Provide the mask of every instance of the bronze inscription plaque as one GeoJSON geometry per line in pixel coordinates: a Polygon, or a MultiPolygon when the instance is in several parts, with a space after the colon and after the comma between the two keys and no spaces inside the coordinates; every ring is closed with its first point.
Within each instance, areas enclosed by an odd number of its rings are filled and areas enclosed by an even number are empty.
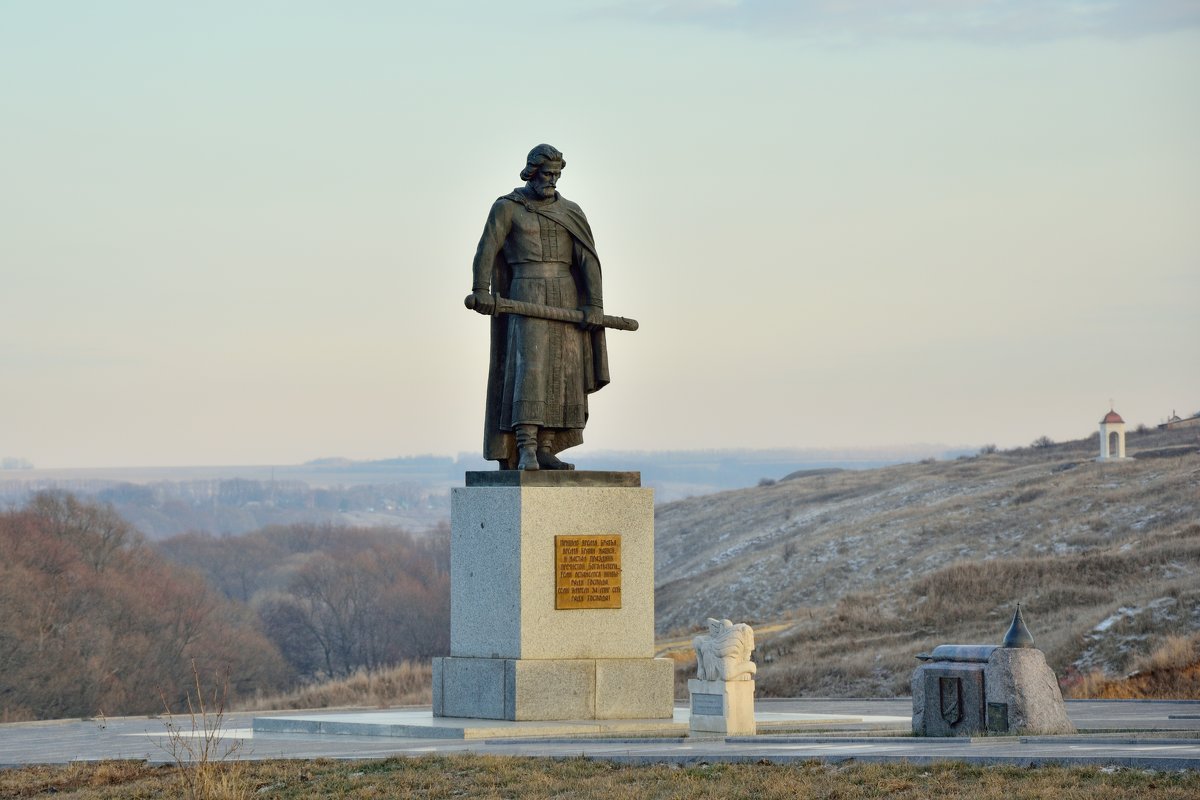
{"type": "Polygon", "coordinates": [[[621,609],[621,536],[617,534],[555,536],[556,609],[621,609]]]}

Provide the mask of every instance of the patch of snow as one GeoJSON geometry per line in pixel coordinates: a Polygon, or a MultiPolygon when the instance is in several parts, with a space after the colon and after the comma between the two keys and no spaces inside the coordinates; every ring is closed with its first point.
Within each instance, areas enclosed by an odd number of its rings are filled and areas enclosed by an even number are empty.
{"type": "Polygon", "coordinates": [[[1171,579],[1189,576],[1193,571],[1187,565],[1177,561],[1173,561],[1163,566],[1163,577],[1167,579],[1171,579]]]}
{"type": "Polygon", "coordinates": [[[1121,607],[1115,613],[1099,623],[1092,629],[1092,633],[1102,633],[1107,631],[1117,622],[1124,618],[1134,616],[1139,609],[1127,607],[1121,607]]]}

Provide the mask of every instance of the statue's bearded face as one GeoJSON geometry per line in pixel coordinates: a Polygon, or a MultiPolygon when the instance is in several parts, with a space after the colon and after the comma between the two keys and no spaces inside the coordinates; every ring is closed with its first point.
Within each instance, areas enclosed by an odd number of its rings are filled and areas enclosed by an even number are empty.
{"type": "Polygon", "coordinates": [[[539,196],[546,199],[553,198],[556,193],[556,184],[561,174],[561,165],[557,162],[547,162],[538,168],[537,172],[528,182],[529,187],[539,196]]]}

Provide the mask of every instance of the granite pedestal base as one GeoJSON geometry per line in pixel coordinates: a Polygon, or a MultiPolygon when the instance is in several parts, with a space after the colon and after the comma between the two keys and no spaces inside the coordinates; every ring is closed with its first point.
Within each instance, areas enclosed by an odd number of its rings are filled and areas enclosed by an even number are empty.
{"type": "Polygon", "coordinates": [[[533,721],[599,719],[667,719],[673,715],[673,662],[669,659],[505,659],[448,657],[433,660],[433,716],[533,721]]]}
{"type": "Polygon", "coordinates": [[[673,683],[672,661],[654,658],[653,491],[641,487],[638,473],[532,471],[467,472],[467,487],[452,490],[451,591],[451,656],[434,660],[434,716],[516,720],[671,718],[673,683]],[[606,581],[607,607],[564,608],[561,592],[569,585],[556,565],[556,536],[599,537],[618,541],[616,561],[576,579],[606,581]]]}

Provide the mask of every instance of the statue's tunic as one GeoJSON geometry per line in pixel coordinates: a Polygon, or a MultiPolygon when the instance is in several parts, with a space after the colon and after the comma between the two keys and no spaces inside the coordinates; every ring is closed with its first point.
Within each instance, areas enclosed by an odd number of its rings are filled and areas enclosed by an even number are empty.
{"type": "MultiPolygon", "coordinates": [[[[516,451],[512,431],[516,425],[529,424],[556,431],[553,450],[557,452],[582,442],[582,432],[588,416],[587,395],[609,382],[603,330],[590,333],[573,324],[514,315],[499,315],[493,323],[484,448],[485,458],[502,461],[502,466],[515,467],[516,451]]],[[[483,289],[516,300],[571,309],[603,305],[600,265],[587,221],[579,207],[559,195],[550,200],[532,200],[519,190],[497,200],[491,209],[473,263],[473,289],[483,289]]]]}

